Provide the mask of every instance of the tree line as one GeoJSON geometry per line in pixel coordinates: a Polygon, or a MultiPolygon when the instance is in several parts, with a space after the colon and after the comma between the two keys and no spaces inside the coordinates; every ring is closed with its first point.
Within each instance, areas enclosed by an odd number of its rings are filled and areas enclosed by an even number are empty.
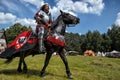
{"type": "MultiPolygon", "coordinates": [[[[65,38],[67,46],[64,48],[68,51],[77,51],[81,54],[83,54],[84,51],[89,50],[93,50],[95,52],[101,51],[102,52],[108,52],[113,50],[117,50],[120,51],[120,26],[115,25],[111,25],[113,26],[107,30],[109,31],[105,32],[107,33],[101,34],[98,30],[92,31],[89,30],[86,34],[79,35],[78,33],[67,33],[65,34],[65,38]]],[[[24,31],[28,30],[32,30],[32,29],[29,25],[29,27],[21,25],[20,23],[17,23],[13,25],[6,29],[6,35],[8,42],[9,43],[13,41],[18,34],[24,31]]]]}
{"type": "Polygon", "coordinates": [[[93,32],[89,30],[86,34],[79,35],[78,33],[74,34],[75,33],[66,33],[66,34],[65,36],[67,45],[66,50],[74,50],[80,52],[80,54],[83,54],[84,51],[89,50],[93,50],[95,52],[99,52],[97,51],[104,52],[109,52],[113,50],[117,50],[120,51],[120,26],[114,25],[112,25],[111,28],[109,28],[107,32],[103,34],[102,34],[98,31],[97,30],[93,31],[93,32]]]}

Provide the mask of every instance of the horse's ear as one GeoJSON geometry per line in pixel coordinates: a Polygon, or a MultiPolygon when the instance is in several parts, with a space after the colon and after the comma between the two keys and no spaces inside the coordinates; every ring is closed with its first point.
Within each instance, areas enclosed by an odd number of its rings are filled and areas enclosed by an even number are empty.
{"type": "Polygon", "coordinates": [[[64,13],[62,12],[64,11],[60,10],[61,13],[64,13]]]}

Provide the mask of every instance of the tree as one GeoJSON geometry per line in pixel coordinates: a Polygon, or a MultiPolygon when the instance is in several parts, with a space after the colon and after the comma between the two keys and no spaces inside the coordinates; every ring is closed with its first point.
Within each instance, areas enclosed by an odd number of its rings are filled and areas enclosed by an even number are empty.
{"type": "Polygon", "coordinates": [[[31,30],[33,29],[29,26],[30,27],[24,26],[23,26],[19,23],[17,23],[13,25],[6,29],[5,33],[9,44],[11,42],[16,38],[17,35],[24,31],[31,30]]]}
{"type": "Polygon", "coordinates": [[[110,30],[109,28],[107,34],[108,34],[112,41],[111,48],[112,50],[116,50],[120,51],[120,26],[114,25],[113,24],[110,30]]]}
{"type": "Polygon", "coordinates": [[[92,46],[95,48],[93,49],[95,52],[102,51],[102,46],[101,45],[103,41],[103,39],[99,31],[95,30],[97,31],[93,31],[93,36],[92,37],[93,41],[92,42],[92,46]]]}
{"type": "Polygon", "coordinates": [[[84,40],[82,44],[82,50],[84,51],[88,50],[92,50],[96,52],[99,51],[101,51],[102,47],[101,48],[101,44],[103,40],[103,39],[100,33],[98,32],[100,31],[92,31],[94,32],[88,31],[85,36],[84,40]]]}
{"type": "Polygon", "coordinates": [[[76,51],[81,52],[81,47],[80,36],[77,32],[76,34],[72,33],[66,33],[65,36],[66,43],[67,45],[65,49],[68,51],[76,51]]]}
{"type": "Polygon", "coordinates": [[[82,41],[81,48],[83,52],[87,50],[87,49],[91,49],[90,45],[91,46],[90,42],[91,43],[92,36],[92,32],[90,31],[89,31],[85,34],[87,35],[83,35],[80,37],[83,37],[82,41]]]}
{"type": "Polygon", "coordinates": [[[102,51],[107,52],[111,51],[111,47],[112,41],[110,37],[105,33],[103,35],[102,33],[103,41],[101,47],[102,45],[102,51]]]}

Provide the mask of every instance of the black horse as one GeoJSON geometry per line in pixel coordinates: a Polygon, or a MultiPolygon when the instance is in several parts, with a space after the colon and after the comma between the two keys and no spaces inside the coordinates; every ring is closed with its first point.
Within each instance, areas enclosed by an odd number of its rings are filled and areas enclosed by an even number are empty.
{"type": "MultiPolygon", "coordinates": [[[[65,12],[61,11],[60,11],[61,13],[56,20],[57,21],[54,21],[51,27],[51,31],[53,32],[45,31],[48,37],[46,37],[48,38],[44,40],[44,44],[46,49],[46,54],[47,52],[45,62],[43,67],[41,71],[41,75],[42,77],[45,76],[45,70],[49,63],[49,61],[53,53],[56,52],[59,54],[65,65],[66,71],[68,78],[72,78],[72,75],[70,71],[66,57],[64,51],[65,43],[64,36],[66,29],[66,25],[74,24],[75,25],[79,23],[79,18],[77,18],[77,17],[65,12]],[[54,44],[56,43],[50,41],[52,36],[53,39],[53,35],[55,38],[59,38],[61,42],[58,42],[58,44],[54,44]]],[[[19,52],[19,56],[20,58],[18,68],[17,70],[18,72],[22,72],[22,69],[21,68],[23,62],[23,71],[26,72],[27,72],[27,66],[24,60],[24,58],[28,55],[33,54],[33,56],[35,52],[38,52],[38,46],[35,46],[31,48],[30,49],[19,52]]],[[[13,59],[13,56],[12,59],[10,58],[7,60],[9,61],[13,59]]],[[[38,43],[35,44],[38,45],[38,43]]],[[[15,57],[15,54],[14,55],[15,57]]]]}

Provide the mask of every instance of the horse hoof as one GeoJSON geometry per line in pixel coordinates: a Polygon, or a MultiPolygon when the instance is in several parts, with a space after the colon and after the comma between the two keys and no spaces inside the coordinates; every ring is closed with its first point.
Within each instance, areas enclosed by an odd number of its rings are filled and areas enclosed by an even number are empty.
{"type": "Polygon", "coordinates": [[[73,76],[72,75],[68,75],[69,80],[70,79],[73,79],[73,76]]]}
{"type": "Polygon", "coordinates": [[[24,67],[23,69],[23,73],[27,73],[27,67],[24,67]]]}
{"type": "Polygon", "coordinates": [[[17,69],[17,72],[21,73],[22,71],[22,69],[17,69]]]}
{"type": "Polygon", "coordinates": [[[27,70],[23,70],[23,73],[27,73],[27,70]]]}
{"type": "Polygon", "coordinates": [[[43,72],[41,72],[40,76],[43,77],[45,77],[45,73],[43,72]]]}

